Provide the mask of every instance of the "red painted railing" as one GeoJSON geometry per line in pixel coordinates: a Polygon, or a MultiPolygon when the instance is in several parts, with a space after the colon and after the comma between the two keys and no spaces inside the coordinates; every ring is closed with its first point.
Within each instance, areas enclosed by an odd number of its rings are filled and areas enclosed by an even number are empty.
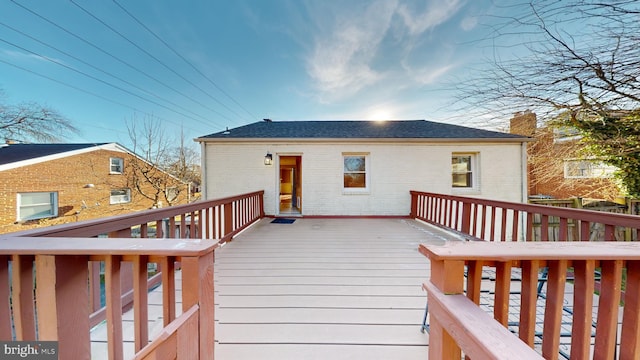
{"type": "MultiPolygon", "coordinates": [[[[60,344],[60,359],[90,359],[89,328],[106,319],[109,336],[109,358],[122,359],[122,309],[135,307],[135,352],[146,347],[149,339],[146,315],[148,288],[163,283],[163,311],[165,331],[161,335],[166,341],[159,340],[148,346],[161,347],[161,351],[180,352],[189,358],[213,358],[213,250],[221,243],[232,240],[235,235],[264,216],[262,191],[232,197],[134,213],[118,216],[0,235],[0,340],[58,340],[60,344]],[[184,314],[176,319],[174,274],[178,267],[182,270],[182,299],[184,314]],[[195,337],[199,345],[195,352],[183,343],[186,338],[191,345],[195,337]],[[105,305],[101,304],[101,277],[104,277],[105,305]],[[158,274],[150,277],[148,272],[149,264],[155,264],[158,274]],[[181,349],[169,350],[174,345],[181,349]],[[176,342],[176,336],[184,339],[176,342]]],[[[139,356],[153,358],[155,350],[147,349],[139,356]]]]}
{"type": "Polygon", "coordinates": [[[424,284],[428,301],[430,333],[429,359],[460,359],[462,353],[471,358],[512,359],[558,359],[560,355],[573,359],[640,359],[640,242],[627,240],[638,240],[640,233],[640,216],[553,207],[411,191],[411,217],[446,229],[469,241],[456,241],[441,245],[420,245],[420,252],[431,260],[430,283],[424,284]],[[487,286],[487,273],[491,279],[488,284],[494,289],[484,292],[481,308],[481,290],[487,286]],[[487,307],[493,307],[493,314],[487,313],[487,307]],[[544,313],[542,322],[536,317],[544,313]]]}
{"type": "Polygon", "coordinates": [[[513,241],[517,240],[540,241],[634,240],[640,239],[640,223],[637,216],[567,208],[490,200],[476,198],[411,191],[411,217],[454,230],[473,239],[492,241],[513,241]]]}

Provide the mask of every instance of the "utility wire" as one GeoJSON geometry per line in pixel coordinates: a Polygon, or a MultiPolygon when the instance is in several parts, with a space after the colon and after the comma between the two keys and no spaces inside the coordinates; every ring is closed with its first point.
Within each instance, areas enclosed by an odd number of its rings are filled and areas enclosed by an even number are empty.
{"type": "Polygon", "coordinates": [[[121,87],[74,68],[61,62],[25,48],[9,41],[0,38],[0,42],[2,42],[34,55],[77,73],[116,89],[143,100],[164,108],[177,114],[191,119],[197,121],[201,121],[196,118],[185,114],[170,108],[163,104],[157,102],[153,100],[147,99],[139,95],[121,87]]]}
{"type": "Polygon", "coordinates": [[[194,70],[198,73],[215,87],[228,98],[250,115],[253,120],[258,118],[248,110],[210,78],[205,74],[191,62],[187,59],[148,27],[124,7],[116,0],[112,1],[142,27],[153,36],[162,43],[176,55],[180,58],[194,70]]]}
{"type": "Polygon", "coordinates": [[[222,106],[240,118],[242,116],[215,97],[179,73],[169,66],[164,62],[155,56],[144,49],[136,43],[101,19],[85,8],[83,7],[73,0],[70,0],[71,3],[112,31],[128,42],[142,52],[153,59],[174,74],[222,106]]]}
{"type": "Polygon", "coordinates": [[[25,6],[16,2],[15,0],[10,0],[11,2],[36,16],[61,30],[85,43],[113,59],[144,75],[169,89],[175,92],[201,106],[208,109],[222,117],[231,121],[234,120],[217,111],[198,101],[175,89],[149,74],[139,69],[125,61],[111,54],[98,46],[78,35],[45,17],[25,6]]]}
{"type": "Polygon", "coordinates": [[[58,48],[48,44],[7,24],[0,22],[0,25],[5,27],[30,39],[44,46],[54,50],[98,71],[122,82],[132,87],[150,95],[160,100],[170,104],[184,111],[188,112],[205,120],[209,120],[209,119],[173,102],[154,93],[144,89],[127,80],[112,74],[99,68],[94,65],[75,56],[58,48]]]}
{"type": "MultiPolygon", "coordinates": [[[[18,65],[9,62],[2,59],[0,59],[0,62],[5,64],[19,69],[32,74],[54,82],[84,93],[101,99],[114,104],[134,110],[136,112],[151,116],[178,126],[182,126],[182,124],[179,124],[171,120],[166,119],[139,109],[130,105],[111,99],[97,93],[89,91],[85,89],[79,87],[54,78],[34,71],[18,65]]],[[[190,130],[195,131],[200,131],[192,128],[189,128],[190,130]]]]}

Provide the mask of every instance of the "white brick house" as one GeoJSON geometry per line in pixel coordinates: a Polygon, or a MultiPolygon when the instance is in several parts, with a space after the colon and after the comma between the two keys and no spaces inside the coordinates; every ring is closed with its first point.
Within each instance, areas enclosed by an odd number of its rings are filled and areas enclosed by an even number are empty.
{"type": "Polygon", "coordinates": [[[265,190],[265,214],[270,215],[337,216],[406,216],[410,210],[410,190],[474,196],[499,200],[522,202],[527,200],[526,143],[531,138],[509,134],[421,120],[406,121],[278,121],[267,120],[197,138],[202,150],[203,198],[211,199],[259,190],[265,190]]]}

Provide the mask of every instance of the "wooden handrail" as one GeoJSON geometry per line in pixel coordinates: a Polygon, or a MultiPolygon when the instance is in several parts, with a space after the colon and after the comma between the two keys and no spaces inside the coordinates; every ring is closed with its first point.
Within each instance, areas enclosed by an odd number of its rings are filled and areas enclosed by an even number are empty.
{"type": "MultiPolygon", "coordinates": [[[[125,239],[115,238],[106,240],[91,238],[39,238],[21,237],[18,243],[4,236],[0,238],[0,275],[7,275],[11,266],[11,283],[1,283],[0,292],[9,295],[13,305],[0,308],[0,317],[10,327],[0,331],[0,340],[59,341],[59,358],[64,359],[90,359],[90,318],[89,295],[87,290],[88,264],[92,261],[105,261],[106,314],[109,357],[115,359],[123,359],[122,336],[121,270],[124,263],[132,263],[137,275],[134,279],[135,331],[135,343],[137,352],[147,345],[149,339],[147,309],[147,263],[182,263],[182,303],[185,308],[198,307],[198,326],[190,336],[197,338],[199,358],[213,358],[214,325],[213,280],[213,253],[219,242],[202,240],[152,239],[125,239]],[[15,329],[12,335],[11,326],[15,329]]],[[[175,292],[164,291],[167,296],[163,302],[163,308],[175,307],[175,292]]],[[[175,321],[175,314],[167,322],[175,321]]]]}
{"type": "Polygon", "coordinates": [[[161,281],[163,286],[163,311],[164,325],[168,326],[176,318],[174,272],[180,269],[183,273],[183,308],[200,305],[198,309],[197,350],[200,358],[213,358],[213,249],[223,242],[230,241],[238,233],[264,216],[263,190],[236,196],[122,215],[0,235],[0,278],[12,279],[8,282],[0,282],[0,318],[12,321],[0,321],[0,340],[40,340],[55,339],[60,341],[60,358],[90,359],[89,328],[106,318],[109,337],[109,351],[116,360],[122,358],[122,337],[121,324],[123,308],[135,307],[134,315],[136,352],[148,344],[149,338],[146,314],[148,289],[161,281]],[[107,306],[102,307],[100,299],[100,263],[103,263],[107,306]],[[155,276],[148,278],[148,264],[155,264],[160,272],[155,276]],[[107,235],[109,239],[97,238],[107,235]],[[137,231],[134,239],[133,229],[137,231]]]}
{"type": "Polygon", "coordinates": [[[478,198],[411,191],[411,217],[483,240],[492,241],[510,241],[523,240],[528,241],[607,240],[640,240],[640,221],[638,216],[568,208],[492,200],[478,198]],[[629,231],[621,231],[621,227],[629,231]]]}
{"type": "Polygon", "coordinates": [[[578,359],[590,358],[593,351],[593,359],[611,359],[618,352],[621,359],[640,359],[640,339],[638,335],[640,322],[640,242],[567,242],[563,243],[535,242],[496,243],[480,241],[476,242],[452,242],[441,246],[421,245],[418,250],[431,261],[431,284],[427,286],[430,317],[430,336],[429,357],[438,359],[459,358],[461,350],[468,353],[482,349],[477,358],[507,359],[489,345],[492,341],[490,332],[474,340],[482,342],[483,346],[469,345],[458,332],[471,331],[468,327],[483,321],[475,309],[457,307],[460,301],[447,298],[464,294],[474,304],[479,304],[479,291],[483,269],[491,269],[495,274],[495,293],[490,301],[494,306],[493,319],[506,328],[508,315],[519,311],[518,332],[518,338],[533,349],[535,338],[541,338],[541,352],[545,359],[558,359],[561,331],[561,321],[566,304],[565,285],[567,281],[567,269],[572,268],[573,294],[569,297],[572,307],[570,357],[578,359]],[[536,306],[538,299],[539,271],[543,268],[547,269],[542,336],[536,326],[536,306]],[[597,305],[593,300],[596,267],[601,278],[597,305]],[[626,269],[626,300],[621,304],[622,269],[626,269]],[[520,283],[520,304],[514,304],[513,294],[515,283],[520,283]],[[623,311],[621,331],[617,345],[619,309],[623,311]],[[512,284],[513,269],[519,269],[520,281],[512,284]],[[452,323],[450,311],[460,319],[452,323]],[[597,319],[592,318],[592,314],[597,312],[597,319]],[[594,311],[596,307],[607,311],[594,311]]]}

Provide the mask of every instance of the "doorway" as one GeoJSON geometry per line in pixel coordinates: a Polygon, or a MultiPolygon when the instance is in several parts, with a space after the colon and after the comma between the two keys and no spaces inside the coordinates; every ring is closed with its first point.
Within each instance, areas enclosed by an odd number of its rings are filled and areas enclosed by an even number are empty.
{"type": "Polygon", "coordinates": [[[302,199],[301,176],[301,156],[284,156],[280,155],[279,160],[279,214],[300,215],[301,213],[302,199]]]}

